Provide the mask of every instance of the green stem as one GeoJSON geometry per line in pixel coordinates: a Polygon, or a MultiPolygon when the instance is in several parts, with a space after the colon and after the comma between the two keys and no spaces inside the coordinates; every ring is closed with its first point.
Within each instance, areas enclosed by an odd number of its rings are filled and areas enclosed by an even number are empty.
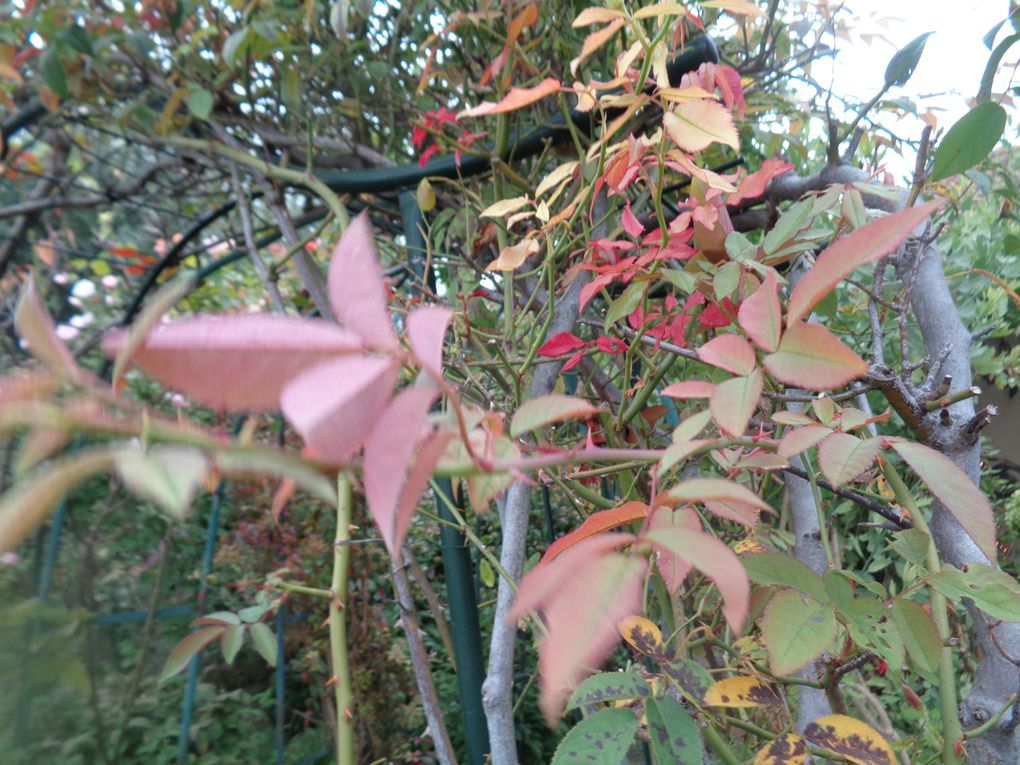
{"type": "Polygon", "coordinates": [[[285,582],[279,582],[274,584],[276,588],[285,592],[304,595],[326,599],[330,598],[331,594],[330,590],[321,589],[295,583],[285,582]]]}
{"type": "MultiPolygon", "coordinates": [[[[951,636],[946,598],[932,587],[930,593],[931,614],[936,625],[941,642],[938,680],[943,732],[943,743],[942,762],[946,765],[957,765],[960,761],[956,752],[956,744],[964,738],[957,710],[957,692],[952,655],[948,642],[951,636]]],[[[883,465],[883,472],[901,505],[909,511],[915,528],[932,537],[924,517],[905,483],[893,466],[887,460],[883,465]]],[[[928,545],[927,564],[931,574],[938,573],[942,567],[936,547],[933,542],[928,545]]]]}
{"type": "Polygon", "coordinates": [[[720,733],[712,727],[707,727],[702,730],[705,739],[709,745],[720,759],[720,761],[726,765],[742,765],[741,761],[726,742],[720,733]]]}
{"type": "Polygon", "coordinates": [[[355,765],[355,755],[351,681],[346,642],[347,634],[345,603],[347,595],[350,546],[344,543],[350,540],[350,527],[352,519],[352,495],[351,484],[342,473],[338,478],[337,524],[334,545],[334,556],[329,605],[330,648],[333,671],[336,713],[336,759],[337,765],[355,765]]]}

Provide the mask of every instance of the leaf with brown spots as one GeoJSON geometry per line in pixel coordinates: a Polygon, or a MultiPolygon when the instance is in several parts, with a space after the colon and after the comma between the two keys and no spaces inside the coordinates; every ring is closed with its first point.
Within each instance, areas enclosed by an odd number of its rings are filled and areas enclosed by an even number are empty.
{"type": "Polygon", "coordinates": [[[804,732],[804,737],[810,744],[834,753],[857,765],[896,765],[896,760],[889,744],[875,729],[863,722],[844,715],[830,715],[821,718],[808,725],[804,732]]]}
{"type": "Polygon", "coordinates": [[[588,677],[578,685],[568,701],[565,712],[595,704],[643,698],[653,695],[650,686],[640,677],[632,672],[605,672],[588,677]]]}
{"type": "Polygon", "coordinates": [[[764,749],[760,750],[752,765],[804,765],[807,761],[807,753],[804,741],[798,734],[789,733],[783,735],[769,743],[764,749]]]}
{"type": "Polygon", "coordinates": [[[703,666],[689,659],[680,659],[672,661],[664,661],[660,660],[660,668],[674,683],[677,688],[693,701],[700,701],[712,683],[712,677],[703,666]]]}
{"type": "Polygon", "coordinates": [[[780,700],[774,692],[766,685],[756,678],[749,676],[734,676],[714,683],[705,694],[704,703],[710,706],[716,706],[730,708],[749,708],[766,705],[778,704],[780,700]]]}
{"type": "Polygon", "coordinates": [[[695,722],[681,703],[668,696],[647,701],[646,712],[650,746],[654,761],[662,765],[700,765],[704,760],[702,745],[695,722]]]}
{"type": "Polygon", "coordinates": [[[618,628],[622,636],[635,650],[644,655],[653,655],[659,652],[662,646],[662,633],[658,626],[643,616],[632,615],[625,618],[619,623],[618,628]]]}
{"type": "Polygon", "coordinates": [[[638,727],[638,720],[630,710],[619,708],[604,709],[583,720],[566,734],[557,748],[551,765],[591,765],[595,763],[617,764],[622,763],[632,743],[638,727]]]}

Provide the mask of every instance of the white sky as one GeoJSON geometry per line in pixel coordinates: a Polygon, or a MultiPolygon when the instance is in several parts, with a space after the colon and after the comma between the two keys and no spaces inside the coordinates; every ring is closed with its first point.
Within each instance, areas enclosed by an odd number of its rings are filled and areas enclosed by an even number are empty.
{"type": "MultiPolygon", "coordinates": [[[[892,89],[887,97],[909,96],[914,98],[920,113],[929,108],[937,115],[939,127],[947,129],[969,109],[968,101],[976,95],[990,52],[982,42],[983,36],[1008,13],[1008,0],[846,0],[846,6],[858,19],[852,23],[853,41],[838,40],[839,55],[833,64],[826,59],[814,66],[813,73],[819,83],[827,83],[832,76],[834,93],[851,94],[863,102],[873,96],[883,82],[885,68],[894,52],[920,34],[933,30],[917,68],[905,87],[892,89]],[[882,35],[887,39],[875,38],[868,42],[868,34],[882,35]]],[[[918,138],[924,123],[911,119],[884,123],[903,137],[918,138]]],[[[909,173],[911,161],[890,163],[890,168],[897,176],[909,173]]],[[[1002,63],[1015,63],[1020,55],[1020,45],[1008,51],[1002,63]]],[[[992,90],[1002,91],[1010,78],[1000,76],[992,90]]],[[[1008,23],[999,32],[996,43],[1013,30],[1008,23]]]]}

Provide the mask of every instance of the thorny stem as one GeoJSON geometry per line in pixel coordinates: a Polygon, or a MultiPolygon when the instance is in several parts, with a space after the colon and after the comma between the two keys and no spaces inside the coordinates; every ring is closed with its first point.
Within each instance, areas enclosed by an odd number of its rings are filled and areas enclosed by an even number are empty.
{"type": "Polygon", "coordinates": [[[347,633],[345,603],[347,596],[349,562],[351,547],[346,543],[350,538],[350,527],[352,519],[352,491],[350,481],[342,473],[337,480],[338,498],[337,502],[333,568],[330,591],[329,616],[330,649],[337,719],[336,724],[336,765],[355,765],[354,731],[352,706],[353,698],[346,641],[347,633]]]}

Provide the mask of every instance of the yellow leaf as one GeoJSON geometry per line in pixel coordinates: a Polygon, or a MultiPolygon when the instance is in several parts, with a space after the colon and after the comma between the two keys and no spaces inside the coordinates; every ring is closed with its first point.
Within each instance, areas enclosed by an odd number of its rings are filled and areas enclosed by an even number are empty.
{"type": "Polygon", "coordinates": [[[704,703],[710,706],[716,706],[730,708],[750,708],[765,705],[779,704],[780,700],[774,692],[766,685],[756,678],[749,676],[734,676],[714,683],[705,693],[704,703]]]}
{"type": "Polygon", "coordinates": [[[624,618],[617,626],[622,637],[636,650],[645,655],[651,655],[657,652],[662,646],[662,633],[658,626],[646,618],[634,615],[624,618]]]}
{"type": "Polygon", "coordinates": [[[679,103],[673,111],[667,111],[664,115],[663,124],[670,137],[681,149],[691,152],[697,152],[716,142],[730,146],[735,150],[739,150],[739,137],[730,113],[718,102],[707,100],[679,103]]]}
{"type": "Polygon", "coordinates": [[[595,24],[599,24],[625,18],[626,14],[622,11],[607,8],[589,7],[582,11],[575,19],[572,24],[573,28],[595,24]]]}
{"type": "Polygon", "coordinates": [[[896,760],[889,744],[875,729],[863,722],[844,715],[829,715],[813,721],[804,731],[804,737],[810,744],[837,754],[857,765],[896,765],[896,760]]]}
{"type": "Polygon", "coordinates": [[[512,271],[520,267],[527,258],[539,250],[539,244],[536,240],[532,239],[523,241],[516,245],[506,247],[501,252],[498,258],[489,265],[485,270],[506,271],[512,271]]]}
{"type": "Polygon", "coordinates": [[[771,742],[759,752],[752,765],[805,765],[807,761],[807,753],[804,741],[798,734],[789,733],[781,736],[771,742]]]}
{"type": "Polygon", "coordinates": [[[581,52],[578,56],[570,62],[570,70],[572,75],[576,76],[577,70],[581,63],[607,43],[618,30],[622,27],[625,22],[621,17],[601,29],[588,35],[583,43],[581,52]]]}
{"type": "Polygon", "coordinates": [[[701,6],[705,8],[713,8],[722,10],[737,15],[749,15],[764,16],[766,15],[763,11],[748,0],[703,0],[701,6]]]}
{"type": "Polygon", "coordinates": [[[683,5],[673,2],[661,2],[640,9],[634,13],[634,19],[640,19],[667,16],[679,16],[683,17],[688,15],[688,10],[683,5]]]}
{"type": "Polygon", "coordinates": [[[486,218],[501,218],[517,211],[528,205],[530,201],[526,196],[518,197],[501,200],[496,202],[481,212],[479,217],[486,218]]]}
{"type": "Polygon", "coordinates": [[[561,165],[551,172],[541,181],[535,192],[536,198],[541,196],[562,181],[573,175],[577,168],[579,163],[576,161],[571,161],[561,165]]]}
{"type": "Polygon", "coordinates": [[[436,197],[431,185],[427,178],[423,178],[419,183],[416,194],[418,204],[421,211],[426,213],[435,208],[436,202],[436,197]]]}

